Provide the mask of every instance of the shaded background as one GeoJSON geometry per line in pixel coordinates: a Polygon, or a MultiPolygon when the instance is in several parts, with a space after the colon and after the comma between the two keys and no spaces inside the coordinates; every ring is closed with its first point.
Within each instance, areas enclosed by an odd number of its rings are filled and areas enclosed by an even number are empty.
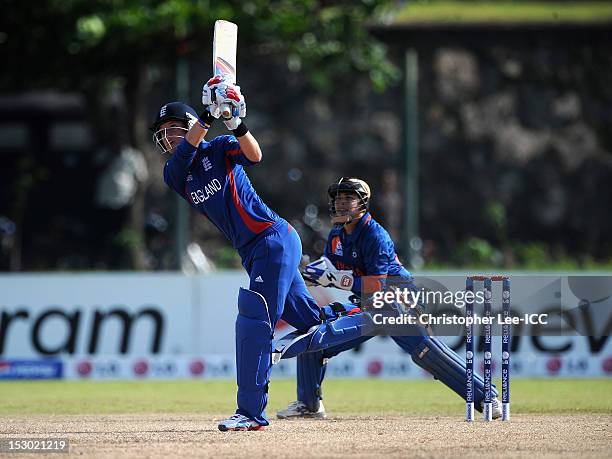
{"type": "MultiPolygon", "coordinates": [[[[401,258],[414,269],[451,268],[556,269],[609,268],[612,255],[610,205],[612,198],[612,54],[610,47],[612,12],[607,2],[521,2],[251,1],[123,1],[49,1],[36,4],[3,0],[0,24],[0,54],[3,64],[0,80],[0,270],[6,271],[67,270],[163,270],[179,268],[176,237],[178,200],[161,181],[163,159],[153,148],[148,127],[162,103],[182,98],[200,110],[200,87],[210,76],[212,29],[215,19],[224,18],[239,24],[238,80],[248,101],[248,125],[262,145],[265,161],[247,171],[262,198],[298,229],[308,254],[319,256],[329,229],[325,188],[341,175],[355,175],[369,182],[373,192],[372,213],[393,235],[401,258]],[[408,47],[418,54],[418,236],[409,255],[406,240],[406,167],[404,57],[408,47]]],[[[190,259],[182,268],[239,267],[239,260],[231,247],[205,218],[188,210],[190,259]]],[[[226,133],[222,125],[213,128],[211,135],[226,133]]]]}

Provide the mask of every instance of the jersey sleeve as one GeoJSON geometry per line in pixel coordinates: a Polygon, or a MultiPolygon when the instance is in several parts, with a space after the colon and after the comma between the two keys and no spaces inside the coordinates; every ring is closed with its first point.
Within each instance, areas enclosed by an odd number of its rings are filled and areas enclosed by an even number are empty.
{"type": "Polygon", "coordinates": [[[183,140],[177,147],[175,152],[169,160],[165,164],[163,172],[164,181],[169,187],[181,195],[184,196],[184,185],[188,171],[197,153],[197,147],[194,147],[185,140],[183,140]]]}
{"type": "Polygon", "coordinates": [[[255,162],[249,160],[241,149],[240,144],[236,137],[232,135],[227,135],[225,136],[220,136],[218,140],[222,141],[223,149],[225,156],[228,157],[231,162],[235,164],[239,164],[243,166],[250,166],[256,164],[255,162]]]}

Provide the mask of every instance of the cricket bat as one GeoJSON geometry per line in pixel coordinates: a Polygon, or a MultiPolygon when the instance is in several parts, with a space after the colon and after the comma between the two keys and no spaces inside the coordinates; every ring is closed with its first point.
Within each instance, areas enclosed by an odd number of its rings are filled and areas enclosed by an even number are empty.
{"type": "MultiPolygon", "coordinates": [[[[213,43],[213,72],[215,76],[221,76],[233,84],[236,84],[236,65],[237,43],[238,26],[231,22],[223,20],[218,20],[215,22],[213,43]]],[[[221,113],[224,118],[228,119],[232,117],[232,106],[229,104],[222,104],[221,109],[221,113]]]]}

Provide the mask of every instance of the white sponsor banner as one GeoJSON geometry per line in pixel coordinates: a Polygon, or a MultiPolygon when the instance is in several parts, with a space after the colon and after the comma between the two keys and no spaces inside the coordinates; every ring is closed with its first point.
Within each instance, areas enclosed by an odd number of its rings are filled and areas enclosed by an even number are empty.
{"type": "MultiPolygon", "coordinates": [[[[204,355],[184,356],[169,355],[140,357],[108,356],[98,357],[64,358],[64,377],[68,379],[93,379],[98,380],[121,379],[235,379],[235,356],[231,354],[218,355],[208,354],[204,355]]],[[[612,376],[612,357],[576,353],[561,355],[522,351],[512,355],[511,370],[511,378],[531,377],[588,378],[603,378],[612,376]]],[[[432,379],[430,375],[414,363],[409,355],[395,352],[387,353],[377,353],[365,349],[361,352],[348,351],[329,360],[326,378],[373,378],[396,379],[432,379]]],[[[295,358],[282,361],[273,367],[272,378],[277,379],[295,378],[296,372],[295,358]]],[[[495,378],[500,377],[500,362],[496,361],[493,365],[495,378]]],[[[476,367],[482,375],[482,360],[476,359],[476,367]]],[[[378,337],[368,343],[374,344],[378,337]]]]}
{"type": "MultiPolygon", "coordinates": [[[[187,276],[177,273],[22,274],[0,276],[0,360],[60,358],[65,362],[64,375],[69,378],[119,379],[134,378],[235,378],[234,346],[234,324],[237,311],[236,301],[239,287],[248,285],[248,278],[243,271],[228,271],[198,276],[187,276]]],[[[511,358],[512,377],[609,377],[612,373],[612,342],[609,336],[599,333],[606,321],[592,321],[598,333],[593,336],[514,336],[511,358]]],[[[357,347],[331,359],[327,375],[333,377],[421,378],[428,377],[394,341],[387,337],[375,337],[357,347]]],[[[311,291],[320,304],[347,299],[347,292],[330,289],[316,288],[311,291]]],[[[284,361],[273,370],[274,378],[295,377],[295,361],[284,361]]],[[[493,341],[494,364],[499,371],[501,348],[498,336],[493,341]]],[[[463,355],[462,337],[450,337],[445,341],[463,355]]],[[[281,321],[276,330],[277,338],[292,329],[281,321]]],[[[478,358],[482,357],[481,343],[477,342],[478,358]]],[[[512,298],[520,298],[517,288],[512,298]]]]}
{"type": "Polygon", "coordinates": [[[192,278],[174,274],[127,274],[19,275],[0,276],[0,311],[2,323],[0,334],[0,357],[21,358],[52,355],[68,356],[77,355],[149,354],[170,352],[175,353],[192,352],[198,341],[193,324],[193,318],[199,305],[195,300],[198,293],[192,278]]]}
{"type": "Polygon", "coordinates": [[[234,326],[237,309],[236,302],[239,286],[248,286],[248,278],[243,271],[226,271],[204,276],[186,276],[179,273],[150,274],[146,273],[44,274],[0,275],[0,358],[29,358],[49,356],[78,356],[182,354],[221,354],[234,351],[234,326]]]}
{"type": "Polygon", "coordinates": [[[68,379],[88,379],[101,380],[124,379],[226,379],[235,378],[235,358],[233,354],[221,355],[192,356],[178,355],[164,355],[133,357],[117,356],[86,356],[75,358],[64,358],[64,376],[68,379]]]}

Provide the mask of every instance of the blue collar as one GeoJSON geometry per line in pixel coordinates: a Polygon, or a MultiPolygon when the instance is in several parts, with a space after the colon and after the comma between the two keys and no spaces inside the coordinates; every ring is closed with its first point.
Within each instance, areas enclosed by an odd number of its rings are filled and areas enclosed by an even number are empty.
{"type": "Polygon", "coordinates": [[[370,222],[372,218],[369,212],[366,212],[360,219],[358,223],[355,228],[351,234],[346,233],[343,227],[342,231],[347,238],[352,240],[356,240],[359,236],[365,226],[370,222]]]}

